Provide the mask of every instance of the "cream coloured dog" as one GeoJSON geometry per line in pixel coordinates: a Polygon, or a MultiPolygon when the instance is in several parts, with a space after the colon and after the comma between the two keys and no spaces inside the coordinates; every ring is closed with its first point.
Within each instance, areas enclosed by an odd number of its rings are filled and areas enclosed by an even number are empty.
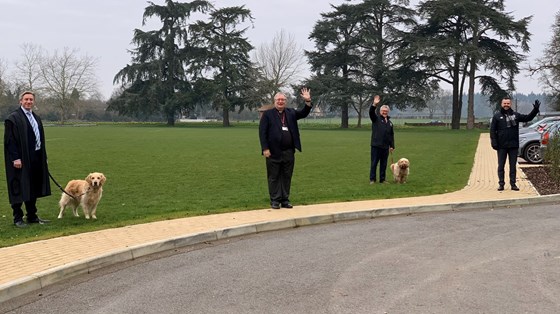
{"type": "Polygon", "coordinates": [[[400,183],[406,183],[407,177],[409,174],[409,169],[410,163],[408,159],[406,158],[402,158],[397,161],[397,163],[390,164],[391,171],[393,172],[394,180],[395,182],[400,183]]]}
{"type": "Polygon", "coordinates": [[[67,183],[65,190],[66,192],[74,197],[73,198],[63,192],[59,203],[60,207],[60,211],[58,218],[62,218],[64,210],[69,205],[72,209],[74,217],[79,217],[77,209],[79,205],[81,205],[86,219],[90,219],[90,217],[97,220],[96,213],[97,206],[102,196],[102,187],[106,180],[106,178],[103,173],[95,172],[90,174],[83,180],[72,180],[67,183]]]}

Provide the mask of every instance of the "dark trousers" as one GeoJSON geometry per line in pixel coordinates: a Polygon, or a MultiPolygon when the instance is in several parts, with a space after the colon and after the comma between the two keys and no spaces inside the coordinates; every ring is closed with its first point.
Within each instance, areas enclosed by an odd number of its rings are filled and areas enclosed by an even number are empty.
{"type": "MultiPolygon", "coordinates": [[[[29,200],[22,203],[15,203],[11,205],[13,211],[13,215],[14,223],[18,221],[23,221],[23,214],[22,205],[25,204],[27,220],[37,220],[37,211],[36,202],[37,198],[36,196],[41,194],[43,173],[44,169],[42,168],[41,155],[39,151],[35,151],[30,154],[31,167],[30,190],[31,195],[29,200]]],[[[22,165],[25,167],[27,165],[22,165]]]]}
{"type": "Polygon", "coordinates": [[[271,202],[279,202],[277,203],[289,202],[290,189],[292,176],[295,162],[295,151],[291,149],[282,151],[280,158],[276,159],[271,157],[266,158],[266,163],[269,193],[271,202]]]}
{"type": "Polygon", "coordinates": [[[505,169],[506,157],[509,161],[509,178],[511,186],[516,184],[516,168],[518,148],[506,148],[497,150],[498,162],[498,171],[499,185],[501,186],[505,185],[505,169]]]}
{"type": "Polygon", "coordinates": [[[383,148],[371,146],[371,158],[370,177],[370,181],[376,181],[376,171],[378,163],[380,167],[379,172],[379,182],[384,182],[386,178],[386,173],[387,163],[389,152],[389,148],[383,148]]]}
{"type": "MultiPolygon", "coordinates": [[[[30,221],[35,220],[38,218],[37,213],[36,203],[36,199],[32,199],[32,200],[23,202],[25,203],[25,204],[27,220],[30,221]]],[[[23,216],[22,204],[24,203],[15,203],[11,205],[11,206],[13,210],[13,214],[14,222],[15,223],[19,221],[23,221],[23,216]]]]}

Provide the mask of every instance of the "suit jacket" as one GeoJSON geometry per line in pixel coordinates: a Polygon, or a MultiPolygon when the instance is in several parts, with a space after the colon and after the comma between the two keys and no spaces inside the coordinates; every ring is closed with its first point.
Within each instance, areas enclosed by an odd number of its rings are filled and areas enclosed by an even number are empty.
{"type": "MultiPolygon", "coordinates": [[[[259,129],[259,134],[261,146],[261,152],[267,149],[270,150],[272,158],[279,158],[281,154],[282,128],[282,123],[280,117],[276,108],[272,108],[264,112],[260,120],[259,129]]],[[[284,108],[285,113],[286,123],[290,132],[294,146],[297,150],[302,151],[299,130],[297,120],[307,117],[311,110],[312,106],[305,105],[302,109],[298,110],[291,108],[284,108]]]]}
{"type": "Polygon", "coordinates": [[[41,181],[35,183],[40,188],[34,189],[31,188],[31,155],[35,149],[35,136],[30,123],[22,109],[18,108],[9,115],[5,120],[4,141],[4,152],[7,183],[9,198],[11,204],[24,202],[36,198],[51,195],[47,163],[47,158],[45,146],[45,141],[43,125],[41,119],[33,113],[39,127],[41,143],[41,148],[39,152],[42,171],[41,181]],[[13,161],[21,158],[23,166],[20,170],[13,167],[13,161]]]}

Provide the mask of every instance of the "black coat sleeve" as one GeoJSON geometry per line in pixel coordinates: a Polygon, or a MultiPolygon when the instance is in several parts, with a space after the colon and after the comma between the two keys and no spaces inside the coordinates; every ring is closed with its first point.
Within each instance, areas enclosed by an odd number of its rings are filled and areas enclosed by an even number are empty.
{"type": "Polygon", "coordinates": [[[21,144],[18,140],[19,137],[17,135],[18,131],[16,125],[10,120],[5,120],[5,128],[4,141],[7,153],[10,161],[19,160],[17,159],[22,159],[21,152],[21,144]]]}
{"type": "Polygon", "coordinates": [[[264,111],[262,116],[260,120],[259,127],[259,136],[261,147],[261,153],[265,150],[270,149],[269,144],[269,135],[270,121],[268,112],[264,111]]]}
{"type": "Polygon", "coordinates": [[[498,148],[498,137],[497,133],[498,125],[497,126],[498,121],[496,118],[496,116],[493,116],[490,126],[490,133],[491,145],[493,149],[497,150],[498,148]]]}
{"type": "Polygon", "coordinates": [[[377,107],[372,105],[369,109],[369,114],[370,120],[374,123],[376,122],[378,118],[377,113],[376,111],[377,107]]]}
{"type": "Polygon", "coordinates": [[[538,114],[539,110],[540,109],[534,108],[533,109],[530,113],[526,115],[522,114],[518,114],[517,118],[519,122],[528,122],[532,120],[538,114]]]}
{"type": "Polygon", "coordinates": [[[304,118],[306,118],[309,114],[311,112],[312,106],[309,106],[305,105],[302,109],[298,110],[296,110],[296,119],[298,120],[304,118]]]}

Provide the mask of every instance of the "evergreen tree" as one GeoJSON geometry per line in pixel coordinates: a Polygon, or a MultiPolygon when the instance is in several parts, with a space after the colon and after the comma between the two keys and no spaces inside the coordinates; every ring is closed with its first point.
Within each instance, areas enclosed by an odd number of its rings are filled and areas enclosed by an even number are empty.
{"type": "Polygon", "coordinates": [[[383,103],[402,109],[410,106],[420,108],[425,106],[424,100],[434,86],[420,67],[414,49],[402,49],[409,35],[407,31],[416,25],[415,12],[410,8],[408,0],[366,0],[360,3],[333,6],[334,11],[322,14],[322,19],[315,26],[310,36],[315,42],[316,51],[306,52],[315,73],[314,79],[322,82],[307,82],[311,85],[322,86],[327,94],[321,95],[322,100],[339,109],[342,115],[341,128],[348,128],[348,109],[353,107],[360,117],[364,109],[370,106],[373,96],[377,94],[383,95],[383,103]]]}
{"type": "Polygon", "coordinates": [[[503,0],[429,0],[419,4],[419,14],[426,21],[418,27],[415,33],[420,37],[415,40],[415,47],[424,52],[421,59],[423,63],[436,78],[452,85],[453,100],[452,111],[452,129],[458,129],[460,125],[464,87],[467,78],[469,78],[469,105],[468,112],[470,128],[474,121],[474,105],[473,100],[476,71],[481,66],[500,78],[498,79],[489,75],[479,77],[483,92],[489,95],[491,99],[503,97],[507,93],[514,90],[513,80],[515,75],[519,73],[519,63],[523,60],[523,56],[515,51],[515,46],[507,41],[514,40],[520,44],[523,51],[528,51],[528,43],[530,35],[526,28],[530,20],[530,16],[515,22],[511,15],[504,12],[503,0]],[[500,85],[500,80],[505,80],[508,86],[504,90],[500,85]]]}
{"type": "MultiPolygon", "coordinates": [[[[195,37],[193,42],[201,49],[207,48],[206,53],[199,64],[203,69],[212,72],[211,80],[214,86],[213,88],[215,92],[212,98],[214,109],[221,109],[223,113],[223,126],[230,126],[229,112],[237,109],[241,112],[247,104],[248,95],[252,86],[251,78],[254,78],[249,53],[253,48],[244,35],[247,28],[237,29],[239,24],[252,19],[250,11],[243,6],[239,7],[231,7],[213,10],[210,14],[210,18],[208,22],[199,21],[190,27],[195,37]]],[[[258,104],[248,104],[254,107],[258,104]]]]}
{"type": "Polygon", "coordinates": [[[174,125],[177,114],[184,108],[193,108],[196,104],[196,100],[200,98],[200,92],[194,88],[200,85],[196,82],[199,76],[192,66],[192,61],[200,57],[201,49],[192,45],[187,23],[191,15],[196,12],[205,12],[211,8],[211,4],[204,0],[195,0],[191,2],[178,2],[170,0],[166,0],[164,5],[157,5],[149,1],[143,15],[142,25],[144,26],[149,18],[156,17],[162,22],[162,28],[158,30],[146,31],[135,29],[132,42],[137,46],[131,51],[132,57],[132,62],[119,71],[114,78],[114,82],[119,82],[125,87],[122,93],[110,100],[108,109],[127,115],[146,116],[161,114],[165,117],[168,125],[174,125]]]}
{"type": "Polygon", "coordinates": [[[357,5],[344,4],[337,6],[332,5],[333,11],[321,14],[322,19],[316,23],[309,37],[315,42],[315,51],[306,51],[312,69],[316,74],[316,79],[323,79],[320,83],[312,85],[323,85],[328,93],[322,95],[323,101],[328,102],[330,106],[337,106],[341,114],[341,128],[348,128],[349,108],[352,98],[355,80],[353,74],[358,73],[361,63],[360,44],[362,40],[359,26],[363,19],[363,13],[357,5]]]}

